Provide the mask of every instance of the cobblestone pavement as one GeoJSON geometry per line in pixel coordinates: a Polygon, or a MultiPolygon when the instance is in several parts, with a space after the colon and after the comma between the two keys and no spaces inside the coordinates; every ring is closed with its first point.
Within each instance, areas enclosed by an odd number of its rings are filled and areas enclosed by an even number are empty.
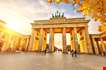
{"type": "Polygon", "coordinates": [[[75,58],[75,57],[72,58],[70,54],[49,54],[43,55],[45,54],[28,53],[19,53],[17,54],[0,54],[0,70],[102,70],[102,67],[105,66],[106,66],[106,57],[99,56],[93,55],[81,55],[75,58]]]}

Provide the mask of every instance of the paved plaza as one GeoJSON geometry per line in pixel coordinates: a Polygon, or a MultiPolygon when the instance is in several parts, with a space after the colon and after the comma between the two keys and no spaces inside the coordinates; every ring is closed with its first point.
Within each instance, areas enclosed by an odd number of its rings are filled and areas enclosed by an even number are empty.
{"type": "Polygon", "coordinates": [[[0,54],[0,70],[102,70],[102,67],[105,66],[106,66],[106,57],[99,56],[93,55],[81,55],[75,58],[75,57],[72,58],[70,54],[62,54],[60,53],[56,54],[58,53],[52,54],[45,54],[47,55],[43,54],[29,53],[19,53],[15,54],[0,54]]]}

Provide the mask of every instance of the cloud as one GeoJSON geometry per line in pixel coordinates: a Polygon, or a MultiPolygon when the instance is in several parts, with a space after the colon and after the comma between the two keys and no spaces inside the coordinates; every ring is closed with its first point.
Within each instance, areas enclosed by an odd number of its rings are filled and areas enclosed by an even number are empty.
{"type": "MultiPolygon", "coordinates": [[[[33,20],[49,19],[52,13],[53,13],[57,10],[59,9],[61,12],[65,12],[65,16],[68,18],[79,18],[84,16],[82,14],[75,11],[75,8],[78,8],[77,4],[74,8],[72,5],[61,3],[61,5],[57,5],[53,3],[54,4],[49,5],[47,2],[47,0],[0,0],[0,19],[5,20],[3,21],[7,22],[8,27],[10,27],[10,28],[15,30],[16,31],[21,33],[27,35],[31,34],[31,27],[30,23],[34,21],[33,20]]],[[[99,22],[94,22],[96,21],[92,20],[89,23],[89,33],[98,33],[98,30],[99,22]]],[[[58,35],[56,36],[55,37],[55,46],[59,47],[57,48],[62,48],[62,35],[58,35]]],[[[70,44],[70,36],[69,34],[65,37],[67,37],[67,41],[68,43],[66,44],[70,44]]],[[[47,35],[47,43],[49,43],[49,35],[47,35]]]]}
{"type": "MultiPolygon", "coordinates": [[[[2,19],[8,23],[6,24],[11,24],[9,23],[13,24],[12,27],[15,27],[15,24],[18,25],[19,30],[18,28],[17,31],[22,33],[23,34],[30,34],[31,32],[31,27],[30,23],[34,20],[49,19],[52,13],[53,13],[57,10],[59,9],[60,11],[65,12],[65,16],[68,18],[84,17],[83,16],[82,14],[75,11],[75,8],[78,8],[77,4],[74,8],[72,5],[62,3],[59,5],[54,4],[54,3],[50,5],[47,2],[47,0],[0,0],[0,19],[2,19]],[[13,21],[15,17],[15,19],[17,20],[13,21]]],[[[90,34],[93,31],[97,32],[90,26],[92,25],[89,25],[90,27],[89,26],[90,30],[89,28],[90,34]]],[[[94,24],[94,26],[98,26],[98,24],[94,24]]],[[[91,21],[90,24],[92,23],[91,21]]]]}
{"type": "Polygon", "coordinates": [[[30,34],[31,32],[31,27],[30,23],[35,19],[37,20],[40,19],[49,19],[50,11],[46,11],[50,9],[46,1],[47,0],[0,0],[0,19],[1,19],[7,22],[8,25],[10,25],[10,23],[13,30],[15,26],[16,27],[15,25],[19,25],[18,26],[16,30],[17,31],[23,34],[30,34]],[[15,22],[14,20],[15,18],[15,22]]]}
{"type": "Polygon", "coordinates": [[[100,22],[98,21],[94,21],[92,18],[88,25],[88,28],[89,34],[96,34],[100,33],[98,30],[99,25],[100,27],[100,22]]]}

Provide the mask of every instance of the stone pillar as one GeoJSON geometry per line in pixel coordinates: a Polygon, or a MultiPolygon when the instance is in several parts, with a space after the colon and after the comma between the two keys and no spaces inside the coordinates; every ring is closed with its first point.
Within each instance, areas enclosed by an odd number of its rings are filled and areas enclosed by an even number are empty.
{"type": "Polygon", "coordinates": [[[47,34],[45,30],[43,30],[43,37],[42,35],[43,39],[42,47],[42,51],[46,50],[46,36],[47,34]]]}
{"type": "Polygon", "coordinates": [[[0,31],[0,50],[1,52],[4,44],[2,43],[4,43],[3,40],[3,32],[0,31]]]}
{"type": "Polygon", "coordinates": [[[49,52],[53,52],[54,50],[54,33],[52,28],[50,28],[50,32],[49,45],[49,52]]]}
{"type": "Polygon", "coordinates": [[[25,51],[28,51],[29,41],[30,43],[29,38],[29,37],[26,38],[25,47],[25,51]]]}
{"type": "Polygon", "coordinates": [[[74,31],[74,46],[76,51],[79,52],[79,48],[78,41],[77,32],[77,28],[75,26],[74,31]]]}
{"type": "Polygon", "coordinates": [[[0,45],[1,47],[0,46],[0,51],[4,52],[5,51],[7,50],[8,46],[9,39],[9,35],[5,34],[5,36],[4,43],[0,45]]]}
{"type": "Polygon", "coordinates": [[[71,36],[70,35],[71,39],[71,50],[75,50],[75,40],[74,36],[75,36],[74,30],[73,28],[70,34],[71,36]]]}
{"type": "Polygon", "coordinates": [[[17,45],[16,50],[18,51],[19,50],[20,42],[20,37],[17,37],[17,45]]]}
{"type": "Polygon", "coordinates": [[[39,44],[39,51],[43,51],[44,41],[44,31],[41,27],[40,31],[40,35],[39,44]]]}
{"type": "Polygon", "coordinates": [[[15,50],[17,50],[18,40],[18,36],[16,36],[15,43],[15,50]]]}
{"type": "Polygon", "coordinates": [[[101,47],[102,45],[103,51],[101,52],[106,52],[106,51],[103,39],[101,38],[100,37],[101,43],[101,47]]]}
{"type": "Polygon", "coordinates": [[[39,49],[39,37],[40,35],[39,30],[34,30],[33,28],[32,33],[32,35],[31,35],[29,47],[29,51],[38,51],[39,49]]]}
{"type": "Polygon", "coordinates": [[[97,46],[98,54],[101,54],[102,47],[100,48],[99,42],[97,41],[100,41],[95,39],[97,46]]]}
{"type": "Polygon", "coordinates": [[[63,46],[63,53],[67,52],[66,47],[66,28],[63,28],[62,36],[63,46]]]}
{"type": "Polygon", "coordinates": [[[7,50],[4,51],[11,51],[11,40],[12,36],[9,34],[7,47],[7,50]]]}
{"type": "Polygon", "coordinates": [[[11,51],[14,52],[15,52],[15,42],[16,44],[15,39],[15,35],[13,38],[12,36],[11,47],[11,51]]]}
{"type": "Polygon", "coordinates": [[[84,28],[82,31],[83,43],[83,45],[84,53],[88,53],[88,49],[87,40],[86,35],[87,37],[86,32],[86,30],[84,28]]]}
{"type": "Polygon", "coordinates": [[[84,38],[82,34],[82,30],[80,30],[78,34],[79,38],[79,49],[80,53],[84,53],[84,38]]]}
{"type": "Polygon", "coordinates": [[[92,46],[91,43],[89,34],[88,30],[88,26],[84,28],[85,30],[86,43],[88,51],[88,53],[93,54],[92,46]]]}
{"type": "Polygon", "coordinates": [[[33,46],[35,38],[34,37],[34,29],[32,29],[32,33],[30,39],[29,48],[28,46],[28,51],[32,51],[33,46]]]}
{"type": "Polygon", "coordinates": [[[33,51],[39,51],[39,47],[40,43],[39,45],[40,39],[40,30],[35,30],[34,33],[34,38],[33,47],[33,51]]]}
{"type": "Polygon", "coordinates": [[[98,56],[99,52],[99,51],[97,43],[95,39],[96,38],[92,38],[94,50],[96,55],[97,54],[98,56]]]}

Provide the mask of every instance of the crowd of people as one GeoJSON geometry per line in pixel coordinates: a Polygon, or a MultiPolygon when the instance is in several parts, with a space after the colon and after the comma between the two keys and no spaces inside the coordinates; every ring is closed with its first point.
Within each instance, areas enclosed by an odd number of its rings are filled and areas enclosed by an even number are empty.
{"type": "Polygon", "coordinates": [[[76,50],[74,51],[75,50],[71,50],[71,52],[70,52],[72,56],[73,57],[77,57],[78,54],[76,50]]]}
{"type": "MultiPolygon", "coordinates": [[[[72,49],[71,51],[67,51],[63,53],[61,49],[61,51],[59,50],[53,51],[56,52],[60,52],[64,54],[69,54],[73,56],[71,57],[77,57],[79,54],[77,51],[72,49]]],[[[44,54],[49,53],[47,49],[42,52],[46,53],[44,54]]]]}

